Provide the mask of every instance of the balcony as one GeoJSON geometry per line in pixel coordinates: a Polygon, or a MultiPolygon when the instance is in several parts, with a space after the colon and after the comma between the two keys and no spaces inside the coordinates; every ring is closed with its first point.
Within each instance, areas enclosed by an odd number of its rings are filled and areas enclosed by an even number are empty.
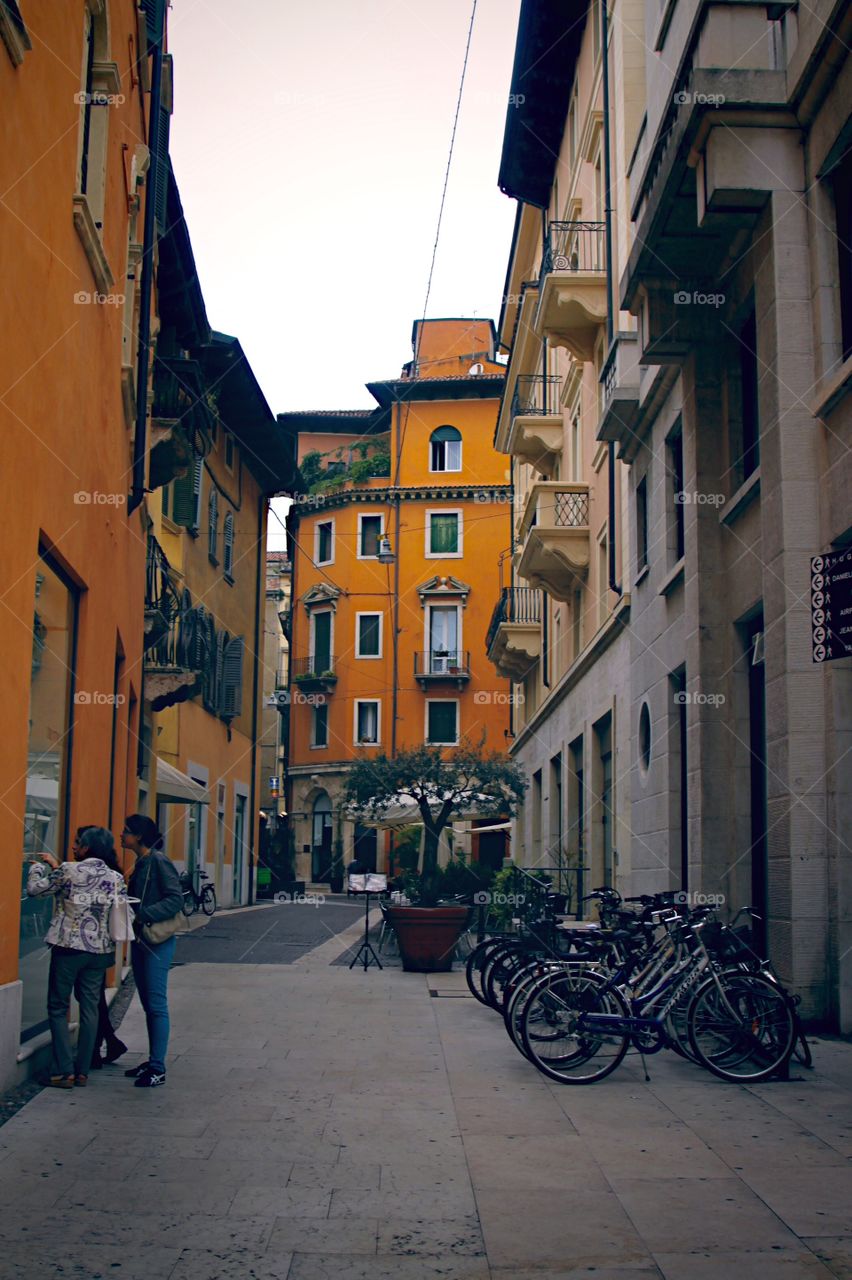
{"type": "Polygon", "coordinates": [[[414,675],[423,690],[435,683],[453,683],[461,690],[470,679],[470,651],[433,650],[414,653],[414,675]]]}
{"type": "Polygon", "coordinates": [[[538,307],[535,319],[535,329],[539,336],[552,344],[566,348],[579,361],[591,361],[600,328],[606,324],[607,298],[604,223],[570,222],[550,222],[541,269],[538,307]]]}
{"type": "Polygon", "coordinates": [[[149,487],[153,489],[164,486],[193,464],[197,456],[204,457],[210,452],[216,415],[208,403],[208,388],[201,366],[195,360],[157,356],[154,365],[149,487]]]}
{"type": "Polygon", "coordinates": [[[558,481],[541,481],[531,486],[519,531],[521,553],[517,573],[534,586],[547,591],[553,598],[565,602],[570,601],[573,593],[584,581],[590,563],[589,486],[584,484],[568,484],[558,481]]]}
{"type": "Polygon", "coordinates": [[[335,671],[336,664],[334,655],[323,654],[293,659],[291,663],[293,682],[297,689],[307,692],[316,691],[333,692],[338,678],[335,671]]]}
{"type": "Polygon", "coordinates": [[[602,414],[597,433],[598,440],[618,443],[619,456],[629,462],[635,457],[638,445],[635,429],[639,417],[640,391],[639,341],[637,332],[619,332],[614,339],[602,371],[601,380],[604,389],[602,414]]]}
{"type": "Polygon", "coordinates": [[[541,656],[541,591],[531,588],[503,588],[500,599],[494,609],[486,640],[487,655],[501,677],[520,683],[527,676],[541,656]]]}
{"type": "Polygon", "coordinates": [[[538,375],[518,375],[511,407],[511,423],[507,445],[508,452],[546,476],[552,474],[562,450],[563,440],[563,422],[560,401],[561,379],[555,376],[538,375]]]}
{"type": "Polygon", "coordinates": [[[183,608],[181,598],[172,579],[168,561],[156,540],[149,536],[148,547],[145,615],[143,640],[145,696],[154,712],[188,699],[196,694],[201,674],[201,650],[197,611],[183,608]]]}

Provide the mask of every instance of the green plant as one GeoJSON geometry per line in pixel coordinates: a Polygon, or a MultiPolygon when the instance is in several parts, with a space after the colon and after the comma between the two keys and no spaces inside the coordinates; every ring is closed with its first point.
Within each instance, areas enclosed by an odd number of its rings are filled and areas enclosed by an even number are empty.
{"type": "Polygon", "coordinates": [[[356,761],[348,774],[345,800],[353,812],[380,820],[406,796],[419,810],[424,830],[422,861],[419,880],[419,900],[422,905],[434,905],[441,895],[443,872],[438,868],[437,859],[440,838],[447,825],[476,813],[478,817],[500,818],[513,815],[526,790],[527,783],[519,766],[504,754],[484,751],[482,746],[466,740],[448,752],[428,744],[402,751],[392,758],[382,753],[371,759],[365,756],[356,761]]]}

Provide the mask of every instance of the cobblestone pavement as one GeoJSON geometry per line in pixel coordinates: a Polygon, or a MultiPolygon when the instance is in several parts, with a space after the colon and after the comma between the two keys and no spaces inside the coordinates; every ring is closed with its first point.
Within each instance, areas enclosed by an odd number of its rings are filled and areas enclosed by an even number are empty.
{"type": "MultiPolygon", "coordinates": [[[[551,1085],[517,1054],[497,1017],[465,995],[463,975],[408,976],[395,968],[350,971],[332,963],[361,927],[356,920],[346,933],[287,964],[186,963],[172,974],[173,1035],[166,1089],[136,1091],[117,1067],[99,1072],[86,1090],[41,1092],[0,1130],[0,1278],[120,1277],[124,1280],[382,1280],[535,1280],[664,1277],[668,1280],[791,1280],[795,1277],[852,1279],[852,1045],[826,1039],[814,1045],[815,1072],[794,1071],[793,1081],[750,1088],[728,1085],[669,1055],[651,1060],[649,1085],[631,1057],[613,1077],[586,1089],[551,1085]]],[[[120,1031],[137,1062],[145,1047],[143,1019],[135,1000],[120,1031]]]]}

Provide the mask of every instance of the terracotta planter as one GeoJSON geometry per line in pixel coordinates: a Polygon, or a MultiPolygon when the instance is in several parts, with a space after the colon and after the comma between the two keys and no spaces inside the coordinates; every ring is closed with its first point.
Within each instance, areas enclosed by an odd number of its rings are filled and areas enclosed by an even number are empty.
{"type": "Polygon", "coordinates": [[[404,970],[411,972],[445,972],[451,970],[454,947],[465,926],[469,910],[466,906],[441,906],[432,908],[405,906],[391,906],[386,913],[397,937],[404,970]]]}

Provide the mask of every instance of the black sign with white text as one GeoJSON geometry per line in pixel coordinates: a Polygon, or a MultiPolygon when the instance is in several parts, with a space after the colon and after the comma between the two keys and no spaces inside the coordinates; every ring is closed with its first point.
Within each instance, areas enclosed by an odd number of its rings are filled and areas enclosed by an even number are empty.
{"type": "Polygon", "coordinates": [[[812,657],[816,663],[852,656],[852,549],[811,558],[812,657]]]}

